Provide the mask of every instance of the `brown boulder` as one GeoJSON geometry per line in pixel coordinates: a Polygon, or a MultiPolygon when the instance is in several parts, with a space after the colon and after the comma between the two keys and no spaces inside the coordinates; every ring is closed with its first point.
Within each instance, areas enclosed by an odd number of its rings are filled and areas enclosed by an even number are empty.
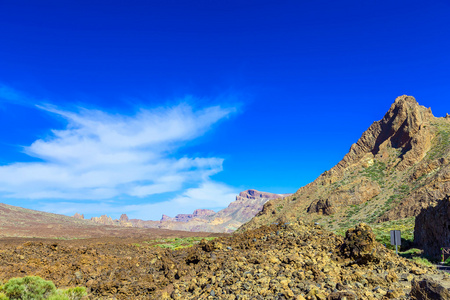
{"type": "Polygon", "coordinates": [[[370,261],[375,261],[379,259],[375,255],[376,240],[371,228],[367,224],[362,223],[354,228],[350,228],[347,232],[343,243],[341,246],[341,252],[344,257],[355,259],[359,263],[366,263],[370,261]]]}

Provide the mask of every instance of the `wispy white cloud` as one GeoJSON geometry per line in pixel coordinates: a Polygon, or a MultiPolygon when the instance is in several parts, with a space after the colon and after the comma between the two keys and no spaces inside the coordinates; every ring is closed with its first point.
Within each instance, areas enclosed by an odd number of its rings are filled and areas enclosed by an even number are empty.
{"type": "MultiPolygon", "coordinates": [[[[212,182],[210,176],[222,170],[223,159],[215,157],[189,157],[181,151],[185,143],[202,135],[210,129],[212,125],[229,116],[235,110],[216,106],[195,110],[186,103],[168,108],[162,108],[150,110],[144,109],[132,116],[112,114],[101,111],[82,108],[76,111],[70,111],[47,105],[39,106],[39,108],[66,120],[67,126],[62,130],[52,130],[48,138],[37,140],[23,149],[27,155],[37,158],[38,162],[13,162],[7,165],[0,166],[0,194],[4,197],[26,199],[56,199],[64,201],[47,205],[46,210],[58,212],[68,211],[70,202],[73,209],[77,208],[75,200],[95,200],[88,205],[82,204],[85,209],[77,209],[78,213],[101,208],[113,212],[117,209],[123,212],[141,212],[145,209],[150,209],[160,214],[166,205],[180,204],[184,205],[183,209],[194,209],[203,206],[209,207],[226,206],[233,198],[235,191],[231,191],[226,185],[212,182]],[[122,197],[141,199],[152,195],[176,191],[183,196],[158,204],[146,204],[117,207],[106,200],[122,197]]],[[[2,91],[11,97],[11,91],[2,91]]]]}

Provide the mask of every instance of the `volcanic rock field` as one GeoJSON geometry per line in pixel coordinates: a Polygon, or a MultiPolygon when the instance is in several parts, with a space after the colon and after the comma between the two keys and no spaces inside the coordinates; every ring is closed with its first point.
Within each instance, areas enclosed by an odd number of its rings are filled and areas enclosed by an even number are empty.
{"type": "Polygon", "coordinates": [[[391,250],[376,242],[370,227],[362,223],[347,233],[346,237],[341,237],[315,224],[296,221],[291,223],[271,225],[226,237],[220,237],[210,241],[204,240],[191,247],[173,251],[146,244],[137,240],[117,239],[102,240],[96,239],[57,241],[27,241],[22,244],[4,241],[0,254],[0,280],[28,274],[34,274],[53,281],[58,287],[86,286],[88,293],[87,299],[320,299],[408,299],[412,281],[417,281],[426,276],[433,276],[444,282],[448,276],[431,268],[398,256],[391,250]]]}

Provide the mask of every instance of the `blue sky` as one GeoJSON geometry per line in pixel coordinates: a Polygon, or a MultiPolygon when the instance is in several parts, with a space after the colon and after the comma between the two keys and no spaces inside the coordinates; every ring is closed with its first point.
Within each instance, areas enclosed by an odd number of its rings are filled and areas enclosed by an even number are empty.
{"type": "Polygon", "coordinates": [[[188,213],[197,208],[219,209],[227,206],[238,192],[249,188],[278,193],[293,192],[336,164],[373,121],[380,120],[398,95],[414,95],[420,104],[431,108],[436,117],[450,112],[450,3],[446,1],[264,1],[20,1],[0,0],[0,201],[8,204],[65,214],[84,213],[87,217],[105,214],[117,217],[122,213],[141,219],[159,219],[162,213],[173,216],[178,213],[188,213]]]}

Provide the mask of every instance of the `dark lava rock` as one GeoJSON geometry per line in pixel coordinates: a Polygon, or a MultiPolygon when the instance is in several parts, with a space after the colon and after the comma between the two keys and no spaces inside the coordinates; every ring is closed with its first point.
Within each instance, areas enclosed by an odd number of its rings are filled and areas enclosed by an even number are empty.
{"type": "Polygon", "coordinates": [[[358,299],[356,295],[352,292],[346,291],[341,291],[339,292],[334,292],[328,295],[327,300],[356,300],[358,299]]]}
{"type": "Polygon", "coordinates": [[[376,240],[374,235],[371,229],[367,224],[362,223],[357,226],[348,230],[345,237],[343,244],[341,246],[341,252],[346,258],[350,258],[354,259],[359,263],[366,263],[370,261],[375,262],[379,260],[376,256],[375,246],[376,240]]]}
{"type": "Polygon", "coordinates": [[[400,281],[389,273],[410,274],[411,279],[418,279],[421,274],[433,274],[437,271],[398,256],[392,251],[371,239],[373,235],[367,225],[362,224],[348,231],[346,239],[313,224],[306,224],[299,220],[290,224],[280,223],[208,241],[204,240],[190,247],[173,251],[140,243],[117,242],[99,243],[95,241],[31,242],[24,244],[3,244],[0,253],[0,281],[4,282],[13,277],[36,275],[53,281],[58,288],[86,286],[88,294],[86,300],[109,299],[208,300],[261,300],[294,299],[298,300],[355,299],[379,300],[385,298],[406,300],[409,289],[405,287],[405,281],[400,281]],[[374,252],[380,261],[368,260],[362,265],[355,258],[370,256],[374,252]]]}
{"type": "Polygon", "coordinates": [[[429,278],[425,278],[419,281],[413,280],[412,283],[412,288],[410,294],[411,299],[418,300],[426,300],[430,299],[437,300],[446,300],[450,299],[450,291],[438,283],[433,280],[429,278]]]}
{"type": "Polygon", "coordinates": [[[417,247],[424,250],[424,254],[430,257],[439,258],[441,254],[441,247],[450,247],[450,196],[448,195],[434,207],[431,206],[422,210],[416,218],[414,232],[414,241],[417,247]]]}

